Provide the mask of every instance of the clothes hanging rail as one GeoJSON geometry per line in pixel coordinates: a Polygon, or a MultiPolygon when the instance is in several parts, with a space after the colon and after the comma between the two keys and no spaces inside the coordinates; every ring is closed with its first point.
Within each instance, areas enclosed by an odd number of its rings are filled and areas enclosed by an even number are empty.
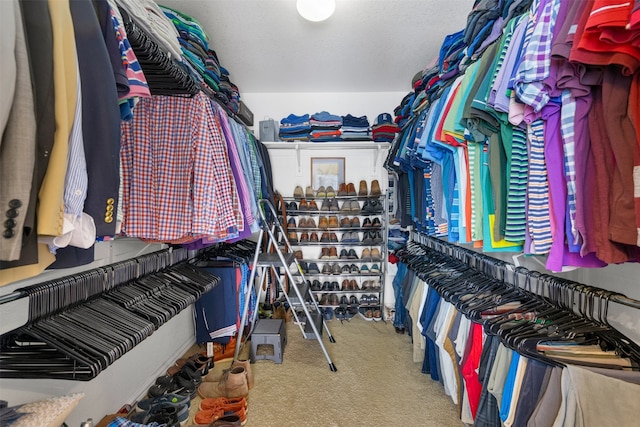
{"type": "Polygon", "coordinates": [[[169,249],[25,288],[19,291],[29,298],[29,320],[26,325],[0,336],[0,378],[49,378],[79,380],[90,380],[150,335],[163,324],[193,303],[218,283],[218,277],[186,261],[187,250],[181,249],[169,249]]]}
{"type": "Polygon", "coordinates": [[[472,321],[481,324],[487,334],[498,336],[503,344],[521,354],[552,364],[562,365],[567,359],[545,353],[545,347],[558,349],[557,344],[574,350],[586,345],[598,354],[597,362],[580,358],[573,353],[568,356],[570,363],[613,368],[637,369],[640,365],[640,347],[609,324],[607,318],[609,298],[612,293],[596,288],[533,272],[526,274],[520,269],[513,284],[506,282],[504,273],[508,271],[502,261],[493,264],[488,256],[485,263],[478,253],[472,251],[457,253],[458,247],[449,246],[443,242],[431,242],[434,247],[411,241],[396,254],[408,268],[428,286],[472,321]],[[466,255],[474,257],[483,269],[479,269],[464,261],[466,255]]]}
{"type": "MultiPolygon", "coordinates": [[[[528,277],[533,277],[537,280],[561,280],[566,284],[572,283],[576,286],[588,286],[581,284],[565,279],[561,279],[547,274],[534,272],[524,267],[518,266],[454,244],[433,237],[418,233],[411,233],[411,240],[422,244],[430,248],[457,258],[464,262],[469,263],[475,268],[492,271],[496,269],[503,270],[504,277],[513,284],[517,275],[523,278],[528,277]]],[[[609,301],[617,303],[634,308],[640,309],[640,300],[633,299],[628,297],[623,294],[609,291],[589,285],[589,287],[593,292],[609,294],[609,301]]]]}

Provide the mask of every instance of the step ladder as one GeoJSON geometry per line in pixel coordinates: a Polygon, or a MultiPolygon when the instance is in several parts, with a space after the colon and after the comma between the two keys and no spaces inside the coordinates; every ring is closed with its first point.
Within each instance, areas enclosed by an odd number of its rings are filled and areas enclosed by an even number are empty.
{"type": "MultiPolygon", "coordinates": [[[[278,284],[292,311],[295,322],[300,328],[304,338],[317,340],[329,364],[330,369],[334,373],[337,369],[326,349],[322,339],[323,327],[330,342],[336,343],[322,315],[321,311],[300,265],[294,255],[292,247],[278,219],[277,213],[271,202],[266,199],[259,199],[258,204],[261,230],[259,234],[249,279],[246,285],[243,311],[233,359],[237,359],[243,345],[243,334],[248,315],[249,301],[253,287],[257,286],[256,297],[258,305],[270,274],[277,279],[278,284]],[[266,252],[261,250],[264,241],[268,242],[266,252]],[[272,220],[268,222],[265,212],[270,212],[272,220]],[[286,288],[285,277],[289,279],[289,292],[286,288]],[[256,285],[256,277],[260,278],[256,285]],[[295,277],[291,270],[296,272],[295,277]],[[280,241],[276,236],[277,231],[280,241]],[[304,316],[304,321],[299,317],[304,316]]],[[[257,321],[257,308],[250,319],[248,337],[252,334],[257,321]]]]}

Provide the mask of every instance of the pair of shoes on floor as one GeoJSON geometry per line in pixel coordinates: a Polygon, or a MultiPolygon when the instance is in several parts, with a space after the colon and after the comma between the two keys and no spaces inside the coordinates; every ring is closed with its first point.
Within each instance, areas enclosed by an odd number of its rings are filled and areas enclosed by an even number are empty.
{"type": "Polygon", "coordinates": [[[184,365],[179,371],[172,375],[167,374],[157,378],[154,385],[149,388],[148,393],[148,398],[154,398],[169,394],[174,394],[186,396],[192,398],[197,395],[197,389],[202,382],[202,374],[200,370],[196,370],[188,365],[184,365]]]}
{"type": "Polygon", "coordinates": [[[147,399],[138,403],[148,407],[148,409],[137,412],[130,417],[130,421],[145,425],[155,422],[161,424],[166,424],[167,427],[178,427],[185,424],[189,418],[189,406],[184,403],[174,403],[169,399],[160,399],[162,398],[147,399]],[[151,402],[155,399],[159,399],[155,403],[151,402]]]}
{"type": "Polygon", "coordinates": [[[203,399],[220,397],[231,398],[247,397],[250,389],[254,386],[254,379],[249,360],[237,360],[232,363],[230,368],[222,371],[222,373],[216,372],[211,372],[205,377],[205,381],[199,386],[197,392],[203,399]]]}

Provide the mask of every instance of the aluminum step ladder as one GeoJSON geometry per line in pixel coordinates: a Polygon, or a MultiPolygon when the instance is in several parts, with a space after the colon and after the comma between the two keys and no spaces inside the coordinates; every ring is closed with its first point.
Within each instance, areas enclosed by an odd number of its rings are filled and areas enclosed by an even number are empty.
{"type": "MultiPolygon", "coordinates": [[[[248,315],[249,300],[253,286],[256,286],[256,277],[259,277],[256,293],[256,300],[259,305],[263,291],[266,287],[267,279],[270,273],[277,278],[278,284],[292,311],[296,323],[300,328],[304,338],[317,340],[328,362],[331,371],[338,371],[327,351],[322,339],[322,325],[330,342],[336,343],[323,317],[319,306],[305,278],[304,273],[293,252],[292,247],[278,219],[277,213],[271,202],[266,199],[260,199],[258,203],[261,231],[259,235],[253,260],[253,267],[245,291],[245,303],[243,309],[240,328],[238,334],[234,356],[234,361],[237,359],[243,345],[243,334],[248,315]],[[265,214],[268,208],[273,219],[270,224],[265,214]],[[266,252],[261,251],[263,240],[268,242],[266,252]],[[302,322],[298,314],[299,309],[306,320],[302,322]],[[289,292],[286,288],[285,276],[289,279],[289,292]],[[277,230],[280,242],[276,237],[277,230]],[[295,277],[291,270],[296,272],[295,277]]],[[[250,327],[247,336],[251,335],[255,326],[258,311],[256,307],[250,322],[250,327]]]]}

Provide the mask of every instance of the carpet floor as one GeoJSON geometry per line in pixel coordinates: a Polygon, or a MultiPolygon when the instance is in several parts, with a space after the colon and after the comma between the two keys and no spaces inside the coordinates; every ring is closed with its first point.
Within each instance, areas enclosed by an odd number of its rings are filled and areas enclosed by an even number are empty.
{"type": "MultiPolygon", "coordinates": [[[[422,427],[462,427],[456,406],[444,392],[442,385],[421,372],[421,363],[413,362],[411,336],[396,333],[391,323],[368,321],[357,316],[343,323],[337,320],[326,322],[337,343],[330,343],[325,330],[322,337],[326,348],[338,371],[332,372],[317,340],[305,340],[298,326],[287,322],[287,344],[283,353],[283,364],[277,364],[270,360],[257,360],[252,366],[256,384],[249,394],[246,427],[363,427],[367,426],[422,427]]],[[[192,400],[191,419],[196,414],[200,399],[192,400]]],[[[240,358],[248,358],[249,343],[243,349],[240,358]]],[[[215,369],[225,368],[224,364],[217,363],[215,369]]]]}

